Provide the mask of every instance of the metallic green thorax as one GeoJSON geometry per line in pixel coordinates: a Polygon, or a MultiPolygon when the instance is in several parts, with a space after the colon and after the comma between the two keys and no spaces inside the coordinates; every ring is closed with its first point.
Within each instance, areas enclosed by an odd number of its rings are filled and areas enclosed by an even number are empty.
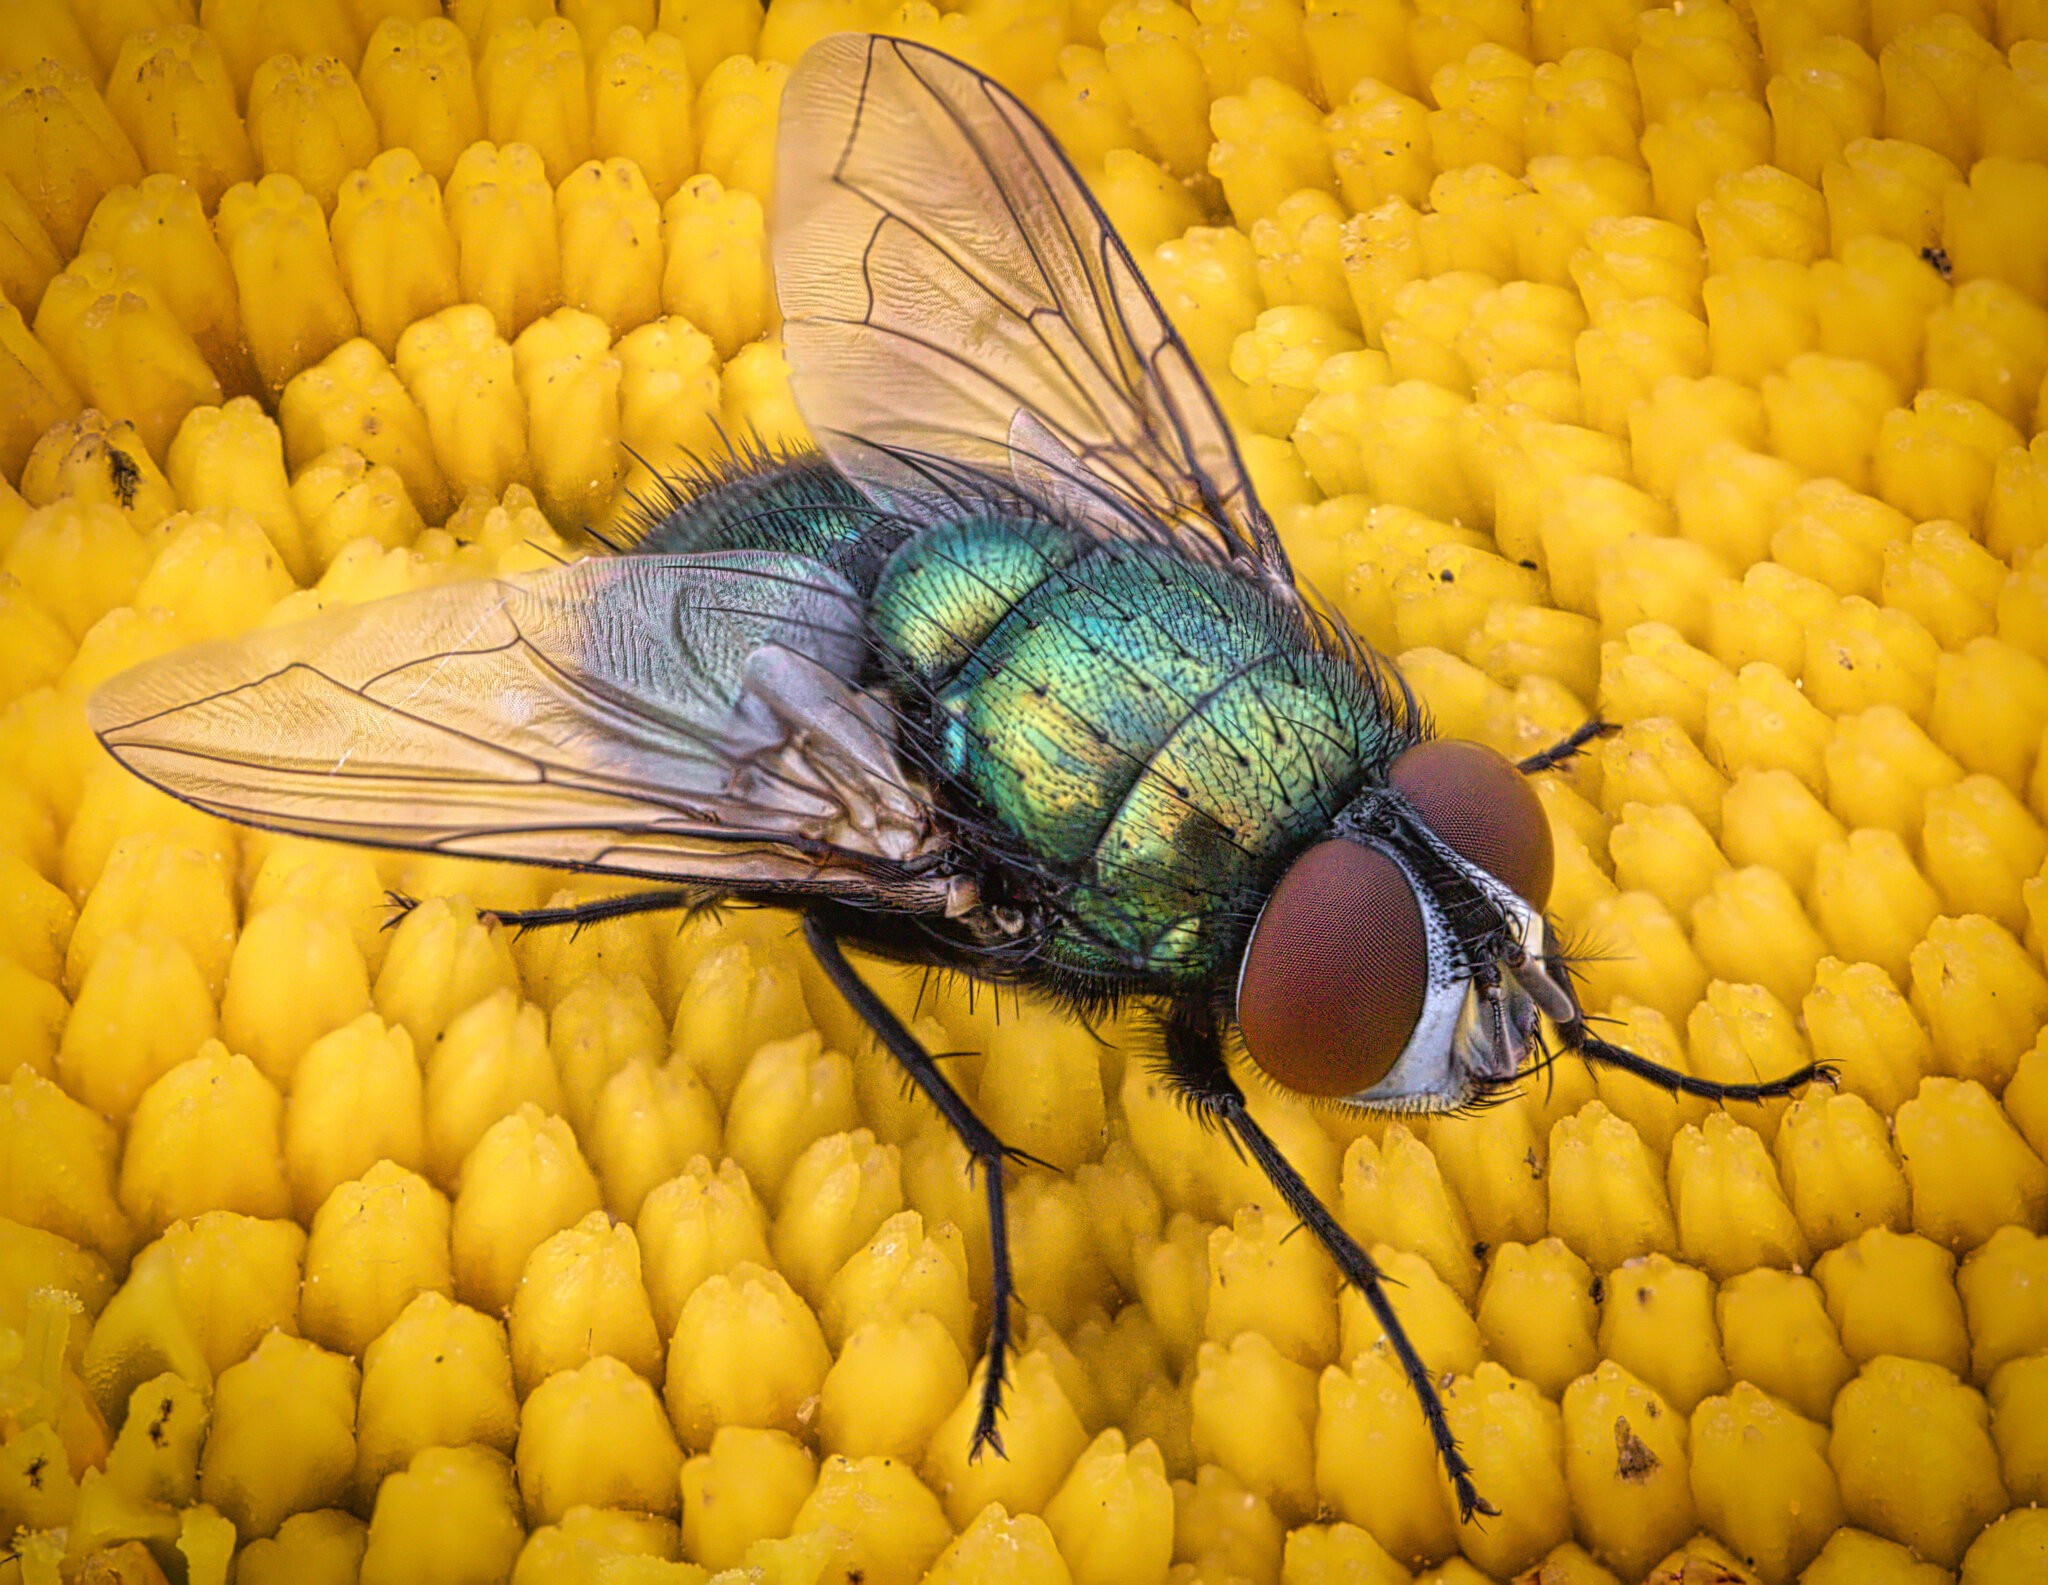
{"type": "Polygon", "coordinates": [[[902,545],[885,568],[872,600],[872,630],[904,674],[935,700],[936,756],[942,768],[1016,836],[1032,858],[1070,880],[1067,927],[1053,931],[1046,948],[1063,969],[1085,977],[1142,975],[1186,983],[1212,979],[1286,862],[1358,789],[1366,767],[1387,757],[1396,729],[1352,667],[1306,641],[1298,622],[1233,574],[1166,553],[1099,545],[1076,530],[990,515],[925,533],[902,545]]]}

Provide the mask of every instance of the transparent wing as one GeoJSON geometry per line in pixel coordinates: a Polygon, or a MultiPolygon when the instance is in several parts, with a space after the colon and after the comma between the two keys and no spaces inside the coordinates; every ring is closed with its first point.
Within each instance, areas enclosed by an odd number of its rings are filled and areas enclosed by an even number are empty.
{"type": "Polygon", "coordinates": [[[908,879],[933,841],[924,803],[900,771],[886,710],[850,683],[860,660],[859,608],[843,579],[812,560],[785,555],[733,553],[600,558],[537,574],[432,588],[164,657],[117,677],[91,700],[91,726],[124,766],[182,799],[228,819],[300,834],[468,856],[572,866],[724,889],[777,888],[857,894],[908,879]]]}
{"type": "Polygon", "coordinates": [[[795,396],[832,461],[860,482],[912,497],[944,498],[951,463],[1016,478],[1035,493],[1092,503],[1085,520],[1121,537],[1172,538],[1185,552],[1236,567],[1283,594],[1293,589],[1286,557],[1247,477],[1232,437],[1194,363],[1096,203],[1043,126],[1006,90],[959,62],[907,41],[843,34],[814,45],[792,72],[782,104],[778,157],[775,267],[795,396]]]}

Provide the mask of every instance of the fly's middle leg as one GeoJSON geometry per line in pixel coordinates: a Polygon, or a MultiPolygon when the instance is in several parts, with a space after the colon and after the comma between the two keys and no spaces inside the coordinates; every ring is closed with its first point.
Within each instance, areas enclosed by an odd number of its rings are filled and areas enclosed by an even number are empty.
{"type": "Polygon", "coordinates": [[[996,1423],[1005,1379],[1011,1332],[1010,1311],[1014,1290],[1007,1235],[1003,1170],[1008,1159],[1031,1159],[1009,1148],[982,1122],[914,1036],[849,964],[830,928],[808,913],[803,920],[804,937],[829,980],[892,1054],[913,1083],[932,1102],[981,1171],[986,1191],[991,1245],[992,1311],[986,1369],[970,1454],[974,1458],[987,1446],[1001,1456],[1005,1453],[996,1423]]]}
{"type": "Polygon", "coordinates": [[[1591,742],[1619,731],[1619,726],[1594,716],[1561,740],[1536,754],[1517,762],[1516,768],[1525,775],[1534,775],[1554,768],[1571,760],[1591,742]]]}
{"type": "MultiPolygon", "coordinates": [[[[505,925],[519,931],[562,926],[581,927],[639,913],[695,909],[705,900],[702,891],[669,888],[594,899],[581,903],[521,910],[481,910],[505,925]]],[[[402,892],[389,892],[386,900],[395,912],[390,923],[395,924],[417,906],[418,899],[402,892]]]]}

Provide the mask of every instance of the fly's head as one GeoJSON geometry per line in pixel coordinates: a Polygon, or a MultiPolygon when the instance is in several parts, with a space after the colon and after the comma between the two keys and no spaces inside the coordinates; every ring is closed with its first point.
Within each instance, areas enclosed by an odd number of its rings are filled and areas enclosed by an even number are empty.
{"type": "Polygon", "coordinates": [[[1268,898],[1249,940],[1237,987],[1237,1016],[1249,1054],[1269,1077],[1299,1093],[1391,1110],[1438,1111],[1469,1104],[1511,1083],[1539,1050],[1541,1014],[1574,1036],[1584,1020],[1542,916],[1555,869],[1548,819],[1525,776],[1506,758],[1476,743],[1432,739],[1408,750],[1391,766],[1386,787],[1371,788],[1340,814],[1329,835],[1300,854],[1268,898]]]}

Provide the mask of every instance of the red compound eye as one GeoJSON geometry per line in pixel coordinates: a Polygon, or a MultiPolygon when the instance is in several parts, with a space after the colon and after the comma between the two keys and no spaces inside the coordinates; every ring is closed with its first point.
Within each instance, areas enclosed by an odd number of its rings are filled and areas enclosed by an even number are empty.
{"type": "Polygon", "coordinates": [[[1414,804],[1436,835],[1455,852],[1502,882],[1539,911],[1545,907],[1553,881],[1555,856],[1548,820],[1529,780],[1505,756],[1476,742],[1432,739],[1407,751],[1394,762],[1388,781],[1414,804]]]}
{"type": "Polygon", "coordinates": [[[1412,1036],[1423,1009],[1427,974],[1427,942],[1419,905],[1404,872],[1383,852],[1346,840],[1329,840],[1310,848],[1295,861],[1274,891],[1253,931],[1239,985],[1238,1018],[1249,1053],[1267,1075],[1293,1091],[1319,1097],[1347,1096],[1371,1088],[1389,1073],[1412,1036]]]}

